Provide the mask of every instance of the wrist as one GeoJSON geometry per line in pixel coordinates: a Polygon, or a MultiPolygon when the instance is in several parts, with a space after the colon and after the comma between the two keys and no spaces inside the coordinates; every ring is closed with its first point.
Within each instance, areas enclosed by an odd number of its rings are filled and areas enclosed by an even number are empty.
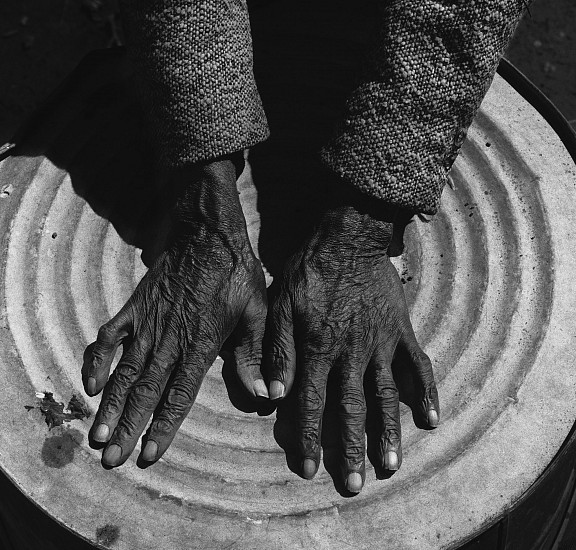
{"type": "Polygon", "coordinates": [[[176,192],[177,196],[172,213],[173,236],[177,239],[203,241],[215,238],[235,243],[243,243],[247,238],[247,231],[236,185],[236,181],[243,168],[243,157],[239,154],[220,158],[210,162],[187,165],[175,171],[176,192]],[[240,155],[240,162],[236,155],[240,155]]]}
{"type": "Polygon", "coordinates": [[[394,219],[399,209],[395,206],[364,194],[350,186],[337,182],[333,191],[327,200],[317,228],[317,234],[326,242],[349,249],[358,249],[369,254],[378,253],[385,254],[391,239],[394,219]]]}

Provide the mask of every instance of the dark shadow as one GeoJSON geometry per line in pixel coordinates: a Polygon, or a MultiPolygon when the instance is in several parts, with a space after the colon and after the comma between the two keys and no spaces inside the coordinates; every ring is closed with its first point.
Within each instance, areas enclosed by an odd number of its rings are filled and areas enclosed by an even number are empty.
{"type": "Polygon", "coordinates": [[[298,446],[297,421],[298,417],[297,413],[296,392],[293,390],[283,399],[277,402],[276,417],[276,421],[274,425],[274,437],[279,446],[283,449],[286,459],[286,464],[291,471],[298,476],[302,476],[302,465],[298,446]]]}
{"type": "Polygon", "coordinates": [[[16,148],[9,152],[14,156],[35,156],[44,155],[56,165],[69,173],[75,192],[86,201],[97,214],[109,220],[124,241],[143,250],[142,258],[148,266],[161,249],[167,230],[165,219],[169,198],[156,181],[152,153],[146,138],[143,115],[138,102],[130,90],[131,73],[123,47],[94,52],[85,57],[78,67],[53,93],[15,136],[16,148]]]}
{"type": "Polygon", "coordinates": [[[261,217],[260,252],[262,260],[274,277],[279,274],[286,259],[296,250],[315,222],[326,198],[330,196],[334,181],[320,163],[319,154],[321,147],[329,141],[341,116],[346,99],[356,83],[365,57],[366,38],[371,35],[373,4],[370,0],[358,2],[343,0],[308,2],[297,0],[294,2],[269,2],[251,13],[256,79],[271,131],[270,139],[252,150],[250,158],[255,184],[258,190],[258,205],[261,217]]]}
{"type": "Polygon", "coordinates": [[[0,501],[0,547],[4,550],[20,550],[28,548],[33,548],[44,550],[59,550],[63,549],[86,550],[94,550],[95,546],[73,533],[65,526],[51,517],[18,489],[16,484],[4,473],[0,471],[0,493],[2,497],[0,501]]]}

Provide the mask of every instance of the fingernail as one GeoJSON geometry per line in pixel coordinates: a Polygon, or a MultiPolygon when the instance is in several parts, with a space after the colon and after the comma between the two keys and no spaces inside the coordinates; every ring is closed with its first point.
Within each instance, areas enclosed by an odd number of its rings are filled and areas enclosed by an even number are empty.
{"type": "Polygon", "coordinates": [[[307,458],[303,460],[302,469],[302,474],[305,479],[311,479],[315,476],[317,469],[316,463],[313,459],[307,458]]]}
{"type": "Polygon", "coordinates": [[[270,384],[270,399],[274,400],[279,399],[283,397],[285,392],[285,387],[283,383],[278,380],[272,380],[270,384]]]}
{"type": "Polygon", "coordinates": [[[156,459],[158,451],[158,446],[155,441],[149,440],[146,444],[143,450],[142,455],[143,460],[150,462],[154,462],[156,459]]]}
{"type": "Polygon", "coordinates": [[[268,391],[263,379],[258,379],[254,381],[253,388],[255,394],[260,397],[267,398],[269,397],[268,391]]]}
{"type": "Polygon", "coordinates": [[[353,472],[348,475],[346,482],[346,486],[347,490],[351,492],[356,493],[360,492],[362,488],[362,478],[359,472],[353,472]]]}
{"type": "Polygon", "coordinates": [[[87,392],[91,395],[95,394],[96,392],[96,379],[93,377],[89,377],[87,381],[87,392]]]}
{"type": "Polygon", "coordinates": [[[122,452],[121,446],[113,444],[106,448],[103,457],[103,462],[110,466],[115,466],[119,462],[122,452]]]}
{"type": "Polygon", "coordinates": [[[389,451],[385,453],[385,469],[390,470],[398,470],[399,468],[398,460],[398,456],[396,452],[394,451],[389,451]]]}
{"type": "Polygon", "coordinates": [[[438,424],[438,414],[436,410],[434,409],[429,409],[428,412],[428,424],[432,427],[436,427],[438,424]]]}
{"type": "Polygon", "coordinates": [[[93,435],[93,439],[96,441],[101,442],[105,442],[108,440],[110,431],[108,426],[105,424],[99,424],[95,430],[93,435]]]}

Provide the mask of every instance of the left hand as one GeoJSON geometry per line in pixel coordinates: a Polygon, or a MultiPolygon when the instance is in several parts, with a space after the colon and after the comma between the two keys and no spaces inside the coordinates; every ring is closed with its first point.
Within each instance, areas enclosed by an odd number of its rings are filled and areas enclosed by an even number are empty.
{"type": "Polygon", "coordinates": [[[261,264],[252,251],[236,187],[237,165],[244,161],[237,156],[186,167],[177,173],[183,188],[173,213],[173,233],[170,245],[149,270],[119,313],[100,328],[96,342],[87,349],[83,371],[84,388],[89,396],[105,390],[90,433],[93,442],[106,445],[101,462],[107,467],[120,466],[129,458],[152,414],[153,420],[144,439],[140,460],[148,464],[157,461],[168,448],[193,404],[205,375],[225,341],[230,339],[234,346],[236,373],[250,396],[265,398],[269,396],[260,371],[262,341],[266,316],[266,286],[261,264]],[[113,374],[109,377],[112,361],[120,343],[125,350],[113,374]]]}
{"type": "Polygon", "coordinates": [[[321,424],[325,403],[328,374],[334,368],[338,383],[339,416],[342,445],[341,463],[344,483],[349,492],[358,493],[365,481],[365,435],[366,405],[363,383],[367,368],[371,371],[372,388],[380,417],[380,439],[377,453],[378,467],[393,471],[400,467],[402,459],[399,395],[391,372],[391,363],[397,349],[406,352],[413,370],[418,404],[417,409],[425,425],[435,427],[438,423],[440,407],[430,360],[417,343],[410,321],[401,282],[386,253],[392,241],[394,209],[374,205],[374,199],[361,200],[358,206],[338,206],[328,210],[311,236],[298,253],[289,260],[284,272],[279,293],[269,312],[269,343],[264,352],[268,369],[270,399],[280,399],[290,391],[298,369],[297,395],[299,448],[303,478],[312,478],[318,469],[321,449],[321,424]]]}

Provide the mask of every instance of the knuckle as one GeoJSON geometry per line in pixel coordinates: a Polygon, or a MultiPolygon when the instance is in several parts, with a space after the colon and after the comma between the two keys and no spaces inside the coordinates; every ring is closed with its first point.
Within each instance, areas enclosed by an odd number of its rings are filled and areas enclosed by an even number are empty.
{"type": "Polygon", "coordinates": [[[414,350],[411,354],[412,361],[423,371],[432,371],[432,365],[431,361],[429,357],[426,353],[421,350],[414,350]]]}
{"type": "Polygon", "coordinates": [[[298,395],[298,400],[299,410],[302,418],[316,418],[321,415],[324,407],[324,399],[323,395],[315,385],[309,385],[301,389],[298,395]]]}
{"type": "Polygon", "coordinates": [[[187,382],[175,384],[170,388],[163,413],[164,417],[170,420],[183,417],[187,414],[194,401],[196,396],[197,386],[188,380],[187,382]]]}
{"type": "Polygon", "coordinates": [[[366,405],[363,393],[360,391],[348,391],[341,397],[341,407],[343,415],[349,417],[364,417],[366,414],[366,405]]]}
{"type": "Polygon", "coordinates": [[[389,432],[385,432],[380,441],[380,447],[379,451],[381,456],[383,457],[389,452],[395,452],[397,456],[398,462],[398,468],[402,462],[402,448],[401,441],[399,433],[389,432]]]}
{"type": "Polygon", "coordinates": [[[103,325],[99,328],[97,337],[97,341],[104,344],[115,344],[117,337],[117,329],[115,325],[111,320],[103,325]]]}
{"type": "Polygon", "coordinates": [[[143,365],[133,357],[129,357],[122,360],[120,364],[116,368],[113,373],[114,387],[115,391],[125,391],[129,389],[140,372],[143,365]]]}
{"type": "Polygon", "coordinates": [[[261,359],[261,353],[254,352],[249,350],[245,351],[237,350],[235,355],[236,365],[238,372],[247,373],[253,373],[255,374],[260,371],[261,359]]]}
{"type": "Polygon", "coordinates": [[[360,474],[364,479],[365,475],[365,461],[363,456],[350,456],[344,455],[343,460],[343,465],[344,473],[352,472],[356,472],[360,474]]]}
{"type": "Polygon", "coordinates": [[[88,374],[90,376],[96,376],[102,367],[105,363],[104,358],[101,352],[95,346],[91,353],[91,358],[90,358],[88,374]]]}
{"type": "Polygon", "coordinates": [[[342,401],[341,405],[342,411],[342,415],[346,418],[364,418],[366,415],[366,407],[364,403],[357,400],[345,400],[347,401],[342,401]]]}
{"type": "Polygon", "coordinates": [[[434,405],[438,403],[439,398],[437,388],[433,381],[425,387],[423,393],[422,402],[422,406],[427,410],[430,405],[434,405]]]}
{"type": "Polygon", "coordinates": [[[101,403],[98,413],[98,418],[102,421],[109,421],[117,417],[121,414],[124,407],[124,392],[119,392],[117,388],[113,388],[101,403]]]}
{"type": "Polygon", "coordinates": [[[355,464],[363,463],[365,454],[365,447],[363,437],[362,440],[358,439],[348,439],[344,441],[343,449],[345,458],[355,464]]]}
{"type": "Polygon", "coordinates": [[[300,433],[300,450],[303,455],[309,457],[315,457],[320,454],[320,449],[319,436],[318,431],[310,427],[302,427],[300,433]]]}
{"type": "Polygon", "coordinates": [[[286,339],[281,336],[277,336],[274,343],[273,343],[270,355],[270,360],[273,366],[276,370],[283,371],[291,364],[293,355],[290,349],[292,346],[288,343],[286,339]]]}
{"type": "Polygon", "coordinates": [[[378,386],[375,393],[375,397],[382,407],[386,408],[398,406],[399,402],[399,392],[395,385],[391,384],[387,385],[378,386]]]}
{"type": "Polygon", "coordinates": [[[401,441],[401,435],[400,426],[389,426],[387,425],[384,431],[382,438],[387,447],[393,450],[399,448],[401,441]]]}
{"type": "Polygon", "coordinates": [[[169,413],[163,412],[153,424],[150,431],[151,437],[152,435],[156,438],[168,438],[172,436],[175,432],[177,428],[176,423],[178,421],[178,417],[174,415],[169,413]]]}
{"type": "Polygon", "coordinates": [[[387,432],[391,432],[400,433],[400,428],[399,407],[398,406],[382,410],[382,417],[381,415],[383,431],[387,432]]]}
{"type": "Polygon", "coordinates": [[[308,364],[323,364],[329,362],[330,358],[337,356],[342,347],[342,342],[337,331],[328,323],[320,323],[312,321],[308,318],[304,318],[298,326],[297,336],[301,347],[304,351],[308,364]]]}
{"type": "Polygon", "coordinates": [[[136,426],[132,420],[124,415],[123,415],[115,429],[111,443],[117,443],[121,445],[128,440],[132,439],[133,437],[138,435],[136,432],[136,426]]]}
{"type": "Polygon", "coordinates": [[[157,381],[151,379],[138,383],[133,387],[129,397],[129,401],[130,405],[139,410],[153,410],[156,406],[161,394],[162,389],[160,385],[157,381]]]}
{"type": "Polygon", "coordinates": [[[178,411],[182,410],[188,406],[195,398],[195,388],[190,385],[183,385],[171,389],[170,394],[170,404],[173,410],[178,411]]]}
{"type": "Polygon", "coordinates": [[[235,347],[234,352],[238,366],[246,366],[249,368],[256,364],[260,364],[262,356],[262,344],[261,339],[246,339],[242,341],[235,347]]]}

